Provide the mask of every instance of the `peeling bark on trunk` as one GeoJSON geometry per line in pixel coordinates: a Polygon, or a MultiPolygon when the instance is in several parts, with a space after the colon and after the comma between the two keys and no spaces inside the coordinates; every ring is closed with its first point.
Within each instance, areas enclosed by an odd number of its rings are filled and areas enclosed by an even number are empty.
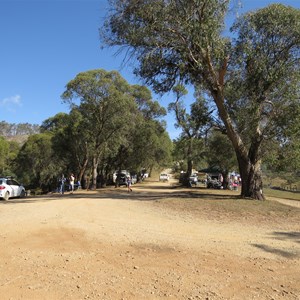
{"type": "Polygon", "coordinates": [[[259,161],[255,163],[251,163],[249,159],[244,159],[237,153],[238,162],[239,166],[239,170],[242,180],[241,196],[244,198],[250,198],[258,200],[265,200],[264,194],[263,193],[263,189],[261,169],[261,162],[259,161]]]}
{"type": "Polygon", "coordinates": [[[231,119],[225,107],[224,102],[223,88],[219,84],[218,87],[212,94],[218,109],[219,114],[226,128],[228,137],[229,137],[235,150],[239,166],[239,171],[242,179],[242,183],[241,196],[246,198],[250,198],[260,200],[265,200],[262,190],[261,162],[258,158],[259,148],[261,144],[261,141],[255,141],[252,143],[250,151],[247,150],[240,136],[234,127],[231,119]]]}
{"type": "Polygon", "coordinates": [[[190,184],[189,179],[192,173],[193,168],[193,164],[192,153],[193,142],[192,138],[190,138],[188,146],[187,157],[187,171],[185,175],[183,184],[186,186],[189,186],[190,184]]]}
{"type": "Polygon", "coordinates": [[[95,156],[93,159],[93,163],[92,178],[92,185],[91,189],[94,190],[97,188],[97,177],[98,173],[97,170],[99,161],[95,156]]]}
{"type": "Polygon", "coordinates": [[[241,196],[261,200],[265,200],[264,196],[262,192],[262,179],[260,167],[261,162],[258,158],[262,140],[262,137],[259,131],[259,126],[257,126],[257,130],[255,134],[252,138],[252,141],[250,149],[247,148],[239,133],[237,132],[233,122],[225,104],[224,92],[225,76],[227,70],[228,58],[226,57],[221,68],[217,71],[214,67],[213,61],[210,55],[210,48],[202,49],[202,61],[206,66],[206,72],[201,75],[206,79],[206,83],[217,107],[219,115],[225,125],[228,137],[231,141],[236,154],[239,166],[239,171],[242,178],[242,183],[241,196]]]}
{"type": "Polygon", "coordinates": [[[222,184],[223,188],[226,189],[229,187],[229,171],[224,171],[226,172],[222,172],[223,181],[222,184]]]}

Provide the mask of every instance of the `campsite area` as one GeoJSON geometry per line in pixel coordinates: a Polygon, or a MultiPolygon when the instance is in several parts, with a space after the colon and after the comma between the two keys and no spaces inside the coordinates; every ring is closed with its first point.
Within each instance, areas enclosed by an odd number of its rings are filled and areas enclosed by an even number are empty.
{"type": "Polygon", "coordinates": [[[109,187],[94,191],[78,190],[74,194],[37,196],[0,202],[0,256],[0,291],[1,299],[139,299],[207,299],[211,300],[228,299],[300,299],[300,201],[290,201],[289,205],[270,199],[266,201],[240,200],[237,191],[212,190],[201,188],[180,188],[174,181],[162,182],[148,179],[145,183],[133,185],[133,193],[128,193],[126,187],[115,188],[109,187]]]}

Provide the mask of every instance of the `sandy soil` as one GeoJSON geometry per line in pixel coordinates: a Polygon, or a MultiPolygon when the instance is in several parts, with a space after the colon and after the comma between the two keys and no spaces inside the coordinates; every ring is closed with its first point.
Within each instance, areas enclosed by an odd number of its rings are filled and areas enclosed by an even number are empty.
{"type": "MultiPolygon", "coordinates": [[[[57,195],[12,200],[0,202],[0,275],[0,299],[170,299],[300,299],[300,209],[290,206],[294,218],[279,221],[271,216],[263,222],[256,223],[245,218],[234,218],[221,212],[211,211],[207,208],[199,215],[185,209],[167,205],[168,201],[160,201],[172,197],[186,199],[186,191],[182,189],[175,189],[168,183],[151,182],[146,184],[135,185],[133,193],[127,193],[126,188],[108,188],[97,191],[77,191],[73,194],[57,195]]],[[[209,198],[206,191],[206,198],[200,201],[213,201],[213,196],[209,198]]]]}

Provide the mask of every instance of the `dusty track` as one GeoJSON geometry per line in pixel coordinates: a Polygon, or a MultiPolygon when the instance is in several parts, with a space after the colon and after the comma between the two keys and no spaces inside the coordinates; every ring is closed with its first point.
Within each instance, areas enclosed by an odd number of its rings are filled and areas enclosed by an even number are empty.
{"type": "MultiPolygon", "coordinates": [[[[233,220],[226,216],[208,211],[201,217],[180,209],[174,209],[160,204],[159,200],[173,197],[185,199],[187,190],[173,189],[166,183],[153,182],[143,185],[135,185],[133,193],[127,193],[126,188],[100,190],[95,192],[79,191],[72,195],[53,195],[22,200],[12,200],[0,203],[0,256],[0,299],[155,299],[300,299],[300,237],[299,218],[278,223],[271,218],[263,224],[253,224],[253,222],[233,220]]],[[[296,211],[300,215],[300,209],[290,208],[296,211]]]]}

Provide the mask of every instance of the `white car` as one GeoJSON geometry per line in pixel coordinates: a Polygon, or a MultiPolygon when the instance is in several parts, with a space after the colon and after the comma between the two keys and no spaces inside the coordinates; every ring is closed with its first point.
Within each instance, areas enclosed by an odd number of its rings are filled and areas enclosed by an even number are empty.
{"type": "Polygon", "coordinates": [[[10,198],[17,197],[25,197],[26,193],[25,189],[22,185],[12,178],[10,177],[0,177],[0,199],[7,200],[10,198]]]}
{"type": "Polygon", "coordinates": [[[161,175],[160,173],[159,181],[169,181],[169,175],[167,174],[162,173],[161,175]]]}
{"type": "Polygon", "coordinates": [[[198,184],[198,177],[196,173],[192,174],[189,178],[189,181],[192,186],[193,184],[196,185],[198,184]]]}

